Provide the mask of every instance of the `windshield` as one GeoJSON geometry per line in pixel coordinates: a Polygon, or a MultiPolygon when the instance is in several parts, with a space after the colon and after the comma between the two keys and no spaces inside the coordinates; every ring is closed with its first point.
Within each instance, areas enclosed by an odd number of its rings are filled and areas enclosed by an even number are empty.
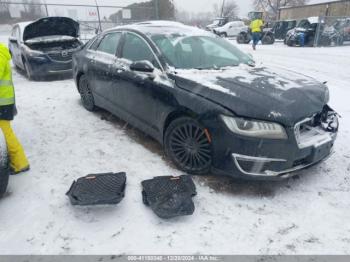
{"type": "Polygon", "coordinates": [[[249,56],[242,52],[227,41],[221,38],[217,38],[208,36],[188,36],[186,37],[178,35],[153,35],[152,39],[161,51],[170,66],[180,69],[218,69],[231,66],[237,66],[242,63],[247,64],[251,64],[252,60],[249,56]]]}

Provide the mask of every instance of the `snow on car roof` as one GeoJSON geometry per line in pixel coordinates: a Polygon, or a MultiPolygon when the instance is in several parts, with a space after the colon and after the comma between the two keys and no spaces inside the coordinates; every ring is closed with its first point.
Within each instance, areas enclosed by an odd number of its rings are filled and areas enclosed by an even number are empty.
{"type": "Polygon", "coordinates": [[[182,35],[187,35],[189,36],[194,35],[213,36],[214,34],[196,27],[186,25],[178,22],[168,21],[148,21],[134,24],[121,26],[106,30],[111,31],[118,29],[131,29],[139,31],[147,35],[154,35],[158,34],[167,35],[177,34],[182,35]]]}

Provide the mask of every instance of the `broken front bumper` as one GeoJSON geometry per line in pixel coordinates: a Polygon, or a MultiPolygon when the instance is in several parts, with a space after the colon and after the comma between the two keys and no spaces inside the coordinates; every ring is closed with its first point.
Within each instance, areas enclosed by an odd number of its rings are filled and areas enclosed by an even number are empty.
{"type": "Polygon", "coordinates": [[[288,136],[288,140],[274,140],[251,138],[246,138],[231,134],[227,131],[219,136],[224,138],[229,134],[231,139],[218,139],[221,145],[213,147],[216,155],[213,165],[213,172],[221,174],[249,179],[260,180],[281,180],[295,175],[294,172],[314,165],[327,158],[332,154],[335,141],[337,137],[338,125],[338,118],[336,114],[332,114],[321,125],[313,126],[316,117],[308,118],[298,123],[292,128],[287,129],[288,136]],[[223,146],[226,151],[222,151],[223,146]]]}

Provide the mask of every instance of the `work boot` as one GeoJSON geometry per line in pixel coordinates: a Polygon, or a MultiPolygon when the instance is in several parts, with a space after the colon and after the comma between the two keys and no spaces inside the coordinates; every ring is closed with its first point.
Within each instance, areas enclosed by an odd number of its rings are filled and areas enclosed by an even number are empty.
{"type": "Polygon", "coordinates": [[[28,166],[18,171],[16,171],[11,168],[10,175],[16,175],[26,172],[30,170],[30,166],[28,166]]]}

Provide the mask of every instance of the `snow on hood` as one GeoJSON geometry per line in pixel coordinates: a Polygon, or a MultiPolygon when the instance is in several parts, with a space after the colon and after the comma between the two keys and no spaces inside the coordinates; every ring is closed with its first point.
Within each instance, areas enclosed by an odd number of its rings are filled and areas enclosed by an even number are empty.
{"type": "Polygon", "coordinates": [[[321,111],[323,107],[327,102],[327,87],[311,78],[305,76],[291,71],[279,68],[255,67],[250,67],[247,65],[242,65],[235,67],[231,67],[220,70],[175,70],[174,77],[177,85],[191,92],[199,94],[230,109],[236,114],[241,116],[280,122],[286,125],[292,125],[303,119],[321,111]]]}
{"type": "Polygon", "coordinates": [[[35,21],[35,22],[29,24],[24,28],[23,35],[23,41],[26,41],[30,39],[41,37],[51,36],[55,35],[66,36],[70,36],[76,38],[79,36],[79,23],[70,18],[66,17],[47,17],[35,21]]]}
{"type": "Polygon", "coordinates": [[[0,43],[0,58],[1,60],[5,60],[7,62],[11,60],[11,55],[8,48],[4,44],[0,43]]]}

